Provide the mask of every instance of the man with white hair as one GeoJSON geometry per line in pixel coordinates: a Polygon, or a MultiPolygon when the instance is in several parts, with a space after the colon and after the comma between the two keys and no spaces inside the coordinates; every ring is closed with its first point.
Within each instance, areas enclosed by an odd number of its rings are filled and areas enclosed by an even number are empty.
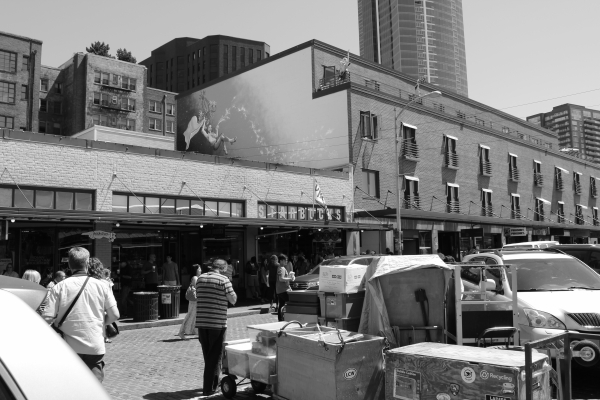
{"type": "Polygon", "coordinates": [[[90,255],[86,248],[74,247],[69,250],[68,257],[69,267],[73,272],[72,276],[58,283],[48,291],[48,304],[42,315],[46,321],[60,329],[64,335],[64,339],[87,365],[101,383],[104,378],[104,364],[103,357],[105,353],[104,327],[119,319],[119,313],[116,302],[110,287],[104,280],[96,279],[90,279],[87,272],[90,255]]]}
{"type": "Polygon", "coordinates": [[[199,339],[202,349],[204,361],[203,396],[212,395],[218,388],[222,352],[227,328],[227,303],[236,304],[237,296],[232,287],[230,280],[223,274],[227,267],[227,262],[222,259],[215,259],[210,267],[208,272],[199,276],[196,285],[196,297],[197,301],[196,324],[199,334],[199,339]]]}

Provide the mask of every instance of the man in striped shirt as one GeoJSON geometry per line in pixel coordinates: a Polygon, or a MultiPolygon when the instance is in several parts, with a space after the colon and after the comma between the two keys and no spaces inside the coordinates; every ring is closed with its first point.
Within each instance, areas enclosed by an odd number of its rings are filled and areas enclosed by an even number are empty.
{"type": "Polygon", "coordinates": [[[215,259],[209,268],[209,272],[203,274],[198,278],[196,286],[197,309],[196,320],[196,327],[199,333],[199,341],[201,345],[205,364],[204,368],[203,395],[208,396],[215,392],[218,387],[221,364],[223,345],[225,339],[227,323],[227,303],[236,304],[237,296],[233,289],[230,281],[223,273],[227,267],[227,263],[222,259],[215,259]]]}

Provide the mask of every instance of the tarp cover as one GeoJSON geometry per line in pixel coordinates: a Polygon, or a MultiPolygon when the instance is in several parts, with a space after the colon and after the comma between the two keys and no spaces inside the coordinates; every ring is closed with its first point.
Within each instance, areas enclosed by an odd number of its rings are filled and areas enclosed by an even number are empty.
{"type": "Polygon", "coordinates": [[[390,275],[421,269],[432,268],[444,270],[444,276],[445,278],[444,287],[446,287],[453,271],[452,267],[444,263],[438,255],[411,255],[409,256],[385,256],[378,258],[374,258],[368,268],[364,277],[365,287],[366,290],[359,329],[359,332],[364,334],[379,335],[383,334],[393,344],[395,340],[382,292],[380,281],[390,275]]]}

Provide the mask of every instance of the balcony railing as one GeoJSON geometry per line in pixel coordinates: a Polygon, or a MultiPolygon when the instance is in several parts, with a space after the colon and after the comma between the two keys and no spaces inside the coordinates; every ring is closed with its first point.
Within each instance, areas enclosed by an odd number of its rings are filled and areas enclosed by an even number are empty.
{"type": "Polygon", "coordinates": [[[564,191],[565,189],[564,181],[561,177],[557,176],[556,179],[556,190],[560,191],[564,191]]]}
{"type": "Polygon", "coordinates": [[[511,181],[515,182],[519,182],[520,180],[520,173],[518,168],[510,168],[509,171],[509,177],[511,181]]]}
{"type": "Polygon", "coordinates": [[[482,216],[493,217],[494,215],[493,210],[493,206],[491,203],[490,205],[484,206],[481,207],[481,214],[482,216]]]}
{"type": "Polygon", "coordinates": [[[324,80],[323,78],[319,79],[319,90],[323,90],[331,88],[345,83],[350,82],[351,78],[350,77],[350,72],[346,72],[346,73],[343,78],[340,74],[337,74],[324,80]]]}
{"type": "Polygon", "coordinates": [[[590,193],[593,198],[598,198],[598,190],[596,186],[594,184],[591,188],[590,193]]]}
{"type": "Polygon", "coordinates": [[[582,214],[576,214],[575,217],[575,223],[578,225],[584,225],[585,223],[584,218],[582,214]]]}
{"type": "Polygon", "coordinates": [[[418,145],[410,140],[404,139],[401,144],[401,157],[412,160],[418,160],[419,158],[419,149],[418,145]]]}
{"type": "Polygon", "coordinates": [[[446,207],[447,213],[460,213],[460,205],[459,201],[451,201],[449,202],[448,202],[446,207]]]}
{"type": "Polygon", "coordinates": [[[518,207],[516,208],[511,210],[511,219],[523,219],[523,217],[520,211],[520,207],[518,207]]]}
{"type": "Polygon", "coordinates": [[[600,221],[596,218],[593,219],[593,224],[594,226],[598,226],[600,225],[600,221]]]}
{"type": "Polygon", "coordinates": [[[404,198],[404,208],[407,209],[414,209],[421,210],[421,201],[419,196],[417,195],[405,195],[404,198]]]}
{"type": "Polygon", "coordinates": [[[482,175],[487,176],[491,176],[492,174],[492,166],[491,162],[482,160],[480,163],[481,173],[482,175]]]}
{"type": "Polygon", "coordinates": [[[542,187],[544,182],[544,179],[542,174],[540,173],[534,173],[534,184],[539,187],[542,187]]]}
{"type": "Polygon", "coordinates": [[[557,218],[557,223],[564,223],[565,221],[564,213],[558,213],[556,214],[557,218]]]}
{"type": "Polygon", "coordinates": [[[459,167],[459,162],[458,154],[454,153],[450,151],[446,151],[445,156],[445,165],[447,168],[458,169],[459,167]]]}
{"type": "Polygon", "coordinates": [[[546,220],[545,216],[543,212],[535,212],[534,210],[534,221],[544,222],[546,220]]]}
{"type": "Polygon", "coordinates": [[[582,186],[580,182],[574,182],[574,190],[575,194],[580,195],[582,194],[582,186]]]}

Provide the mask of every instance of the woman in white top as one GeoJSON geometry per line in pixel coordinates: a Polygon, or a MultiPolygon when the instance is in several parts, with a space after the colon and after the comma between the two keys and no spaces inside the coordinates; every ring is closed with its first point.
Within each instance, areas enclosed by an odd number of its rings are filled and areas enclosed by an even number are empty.
{"type": "MultiPolygon", "coordinates": [[[[183,340],[185,339],[185,335],[193,335],[197,334],[197,330],[195,327],[197,306],[196,301],[190,301],[187,314],[180,328],[178,336],[183,340]]],[[[198,278],[202,273],[201,266],[196,264],[197,268],[196,271],[196,275],[191,279],[190,286],[193,290],[195,296],[196,285],[198,278]]]]}

